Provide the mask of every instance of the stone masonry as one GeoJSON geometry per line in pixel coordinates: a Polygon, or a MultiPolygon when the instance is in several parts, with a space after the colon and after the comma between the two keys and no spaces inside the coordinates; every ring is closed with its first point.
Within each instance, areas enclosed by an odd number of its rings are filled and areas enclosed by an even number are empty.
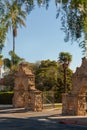
{"type": "Polygon", "coordinates": [[[34,111],[42,111],[42,95],[41,91],[37,90],[35,87],[35,79],[34,75],[29,68],[28,68],[26,63],[21,63],[19,66],[18,72],[16,74],[15,83],[14,90],[13,105],[15,107],[24,107],[26,109],[34,111]]]}
{"type": "Polygon", "coordinates": [[[82,62],[81,66],[77,68],[75,73],[73,74],[72,79],[72,89],[70,93],[71,94],[64,93],[62,96],[62,105],[63,103],[62,113],[65,115],[80,115],[82,116],[87,115],[87,60],[84,56],[84,58],[82,58],[82,62]]]}

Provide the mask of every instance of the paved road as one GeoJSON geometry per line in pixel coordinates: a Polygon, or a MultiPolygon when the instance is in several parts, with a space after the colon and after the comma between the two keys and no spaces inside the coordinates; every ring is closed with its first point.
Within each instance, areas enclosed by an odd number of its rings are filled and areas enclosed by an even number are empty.
{"type": "Polygon", "coordinates": [[[1,108],[0,113],[0,130],[87,130],[87,126],[73,125],[66,124],[62,124],[61,125],[60,120],[61,114],[60,116],[61,111],[59,110],[48,110],[41,112],[32,112],[26,111],[23,109],[4,109],[2,110],[1,108]],[[52,117],[58,117],[59,115],[59,119],[51,118],[52,117]]]}
{"type": "Polygon", "coordinates": [[[31,117],[26,119],[20,118],[8,118],[2,117],[4,118],[0,118],[0,130],[87,130],[87,127],[83,126],[72,125],[60,124],[56,121],[54,120],[50,120],[46,118],[48,117],[31,117]]]}

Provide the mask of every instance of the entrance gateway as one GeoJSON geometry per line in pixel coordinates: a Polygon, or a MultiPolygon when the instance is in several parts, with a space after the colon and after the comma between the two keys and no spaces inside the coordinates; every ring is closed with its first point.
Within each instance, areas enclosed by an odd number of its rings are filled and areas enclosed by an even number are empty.
{"type": "Polygon", "coordinates": [[[62,114],[67,115],[73,115],[86,116],[87,114],[87,58],[83,57],[85,58],[82,58],[82,63],[80,67],[77,67],[76,72],[73,74],[72,79],[72,88],[70,94],[66,93],[65,92],[62,96],[62,103],[63,107],[62,110],[62,114]]]}

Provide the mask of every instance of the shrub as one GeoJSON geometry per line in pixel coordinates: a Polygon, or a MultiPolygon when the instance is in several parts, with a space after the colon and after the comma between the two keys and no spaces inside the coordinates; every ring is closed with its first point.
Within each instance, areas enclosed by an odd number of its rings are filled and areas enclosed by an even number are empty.
{"type": "Polygon", "coordinates": [[[12,104],[13,92],[11,91],[12,92],[9,91],[7,92],[0,92],[0,104],[12,104]]]}

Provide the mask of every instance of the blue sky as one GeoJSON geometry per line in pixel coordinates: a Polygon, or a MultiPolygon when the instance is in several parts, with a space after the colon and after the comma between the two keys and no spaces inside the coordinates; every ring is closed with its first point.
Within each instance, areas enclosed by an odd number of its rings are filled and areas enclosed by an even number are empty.
{"type": "MultiPolygon", "coordinates": [[[[55,5],[53,1],[51,1],[50,5],[48,10],[44,9],[46,8],[41,8],[35,7],[35,8],[29,15],[26,21],[26,25],[25,29],[24,27],[18,29],[18,35],[16,39],[16,54],[25,59],[26,61],[31,62],[37,62],[37,61],[50,59],[51,60],[58,60],[59,53],[62,52],[69,52],[72,56],[72,62],[70,66],[71,69],[74,70],[75,70],[77,66],[80,66],[81,62],[81,58],[83,57],[81,48],[79,48],[77,43],[75,43],[72,45],[71,46],[71,42],[67,43],[64,42],[64,34],[62,30],[61,32],[61,23],[59,19],[56,19],[56,9],[55,5]]],[[[5,46],[2,52],[4,56],[5,57],[9,57],[8,53],[11,49],[12,51],[12,36],[10,32],[9,32],[5,45],[5,46]]]]}

